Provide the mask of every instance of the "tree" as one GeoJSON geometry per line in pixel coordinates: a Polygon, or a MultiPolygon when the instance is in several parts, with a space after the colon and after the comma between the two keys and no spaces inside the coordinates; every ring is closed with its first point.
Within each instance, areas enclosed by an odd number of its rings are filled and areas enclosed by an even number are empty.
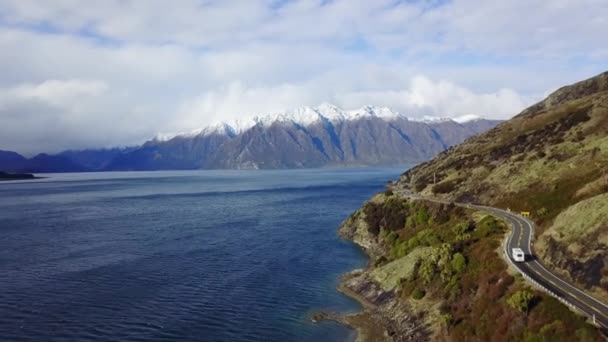
{"type": "Polygon", "coordinates": [[[458,224],[452,228],[453,231],[456,236],[456,240],[458,241],[462,241],[467,240],[470,238],[470,234],[467,232],[471,229],[470,228],[469,224],[464,222],[458,224]]]}
{"type": "Polygon", "coordinates": [[[519,290],[512,295],[506,302],[513,308],[519,311],[527,314],[531,304],[534,298],[535,298],[534,294],[527,290],[519,290]]]}
{"type": "Polygon", "coordinates": [[[436,265],[432,257],[428,257],[430,258],[423,259],[418,269],[418,276],[422,281],[423,285],[428,285],[432,280],[436,272],[436,265]]]}

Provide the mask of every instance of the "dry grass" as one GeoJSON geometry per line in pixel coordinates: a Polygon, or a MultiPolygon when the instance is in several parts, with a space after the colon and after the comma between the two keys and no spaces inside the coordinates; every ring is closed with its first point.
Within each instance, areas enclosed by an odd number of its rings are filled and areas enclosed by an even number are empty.
{"type": "MultiPolygon", "coordinates": [[[[544,234],[551,236],[558,241],[561,241],[567,244],[572,244],[585,239],[603,225],[608,225],[608,194],[602,194],[579,202],[565,210],[556,217],[553,225],[544,234]]],[[[603,237],[603,243],[608,244],[608,237],[603,237]]]]}
{"type": "Polygon", "coordinates": [[[422,259],[428,257],[431,253],[434,247],[417,247],[405,256],[373,270],[371,275],[376,282],[386,291],[392,290],[399,286],[401,279],[410,279],[414,273],[416,264],[422,259]]]}

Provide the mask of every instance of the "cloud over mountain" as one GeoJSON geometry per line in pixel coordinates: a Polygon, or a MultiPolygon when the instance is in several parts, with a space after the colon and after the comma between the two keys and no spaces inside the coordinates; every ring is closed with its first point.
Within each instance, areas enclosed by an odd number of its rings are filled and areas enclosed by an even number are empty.
{"type": "Polygon", "coordinates": [[[328,102],[350,109],[366,105],[388,106],[411,116],[476,114],[492,118],[506,118],[561,84],[594,74],[606,68],[607,48],[601,43],[608,13],[607,2],[594,0],[545,2],[513,1],[494,3],[463,0],[453,1],[201,1],[185,0],[169,5],[164,1],[106,1],[85,6],[75,0],[0,0],[0,92],[0,147],[27,153],[68,148],[137,144],[158,133],[191,130],[219,120],[232,119],[328,102]]]}

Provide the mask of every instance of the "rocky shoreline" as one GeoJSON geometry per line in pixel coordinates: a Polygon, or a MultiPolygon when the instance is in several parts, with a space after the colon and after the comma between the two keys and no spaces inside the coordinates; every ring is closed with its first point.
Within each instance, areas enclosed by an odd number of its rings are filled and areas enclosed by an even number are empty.
{"type": "Polygon", "coordinates": [[[365,223],[355,219],[352,216],[343,222],[339,229],[340,237],[352,241],[363,249],[370,260],[366,268],[352,271],[343,275],[337,290],[356,300],[363,306],[363,310],[358,313],[346,315],[327,313],[318,313],[313,316],[313,321],[332,320],[346,325],[356,330],[358,334],[357,340],[362,342],[371,341],[422,341],[430,339],[431,333],[424,316],[416,313],[405,302],[399,298],[399,294],[394,291],[386,291],[372,278],[371,273],[374,268],[375,261],[382,257],[384,253],[381,247],[376,243],[376,239],[368,233],[365,223]]]}

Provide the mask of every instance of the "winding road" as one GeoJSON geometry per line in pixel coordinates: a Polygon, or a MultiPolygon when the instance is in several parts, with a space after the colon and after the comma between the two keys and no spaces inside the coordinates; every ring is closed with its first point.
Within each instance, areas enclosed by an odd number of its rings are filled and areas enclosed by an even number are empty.
{"type": "Polygon", "coordinates": [[[512,265],[527,278],[539,285],[555,297],[574,307],[587,316],[594,322],[604,329],[608,329],[608,305],[607,305],[596,299],[549,270],[533,255],[532,246],[532,241],[535,226],[532,221],[514,213],[496,208],[474,205],[465,205],[462,205],[487,212],[506,221],[512,228],[512,232],[505,244],[505,253],[512,265]],[[512,248],[521,248],[526,256],[526,262],[517,262],[513,260],[511,252],[512,248]]]}
{"type": "MultiPolygon", "coordinates": [[[[608,306],[562,278],[557,274],[550,271],[534,256],[532,249],[532,240],[534,235],[535,225],[532,221],[509,211],[491,207],[462,203],[454,203],[459,206],[487,212],[507,222],[512,228],[512,233],[508,237],[504,245],[504,251],[512,266],[516,269],[525,277],[567,305],[576,309],[588,317],[597,325],[604,329],[608,329],[608,306]],[[512,257],[511,248],[521,248],[527,257],[524,262],[516,262],[512,257]]],[[[415,199],[423,199],[420,197],[407,193],[401,195],[415,199]]],[[[432,199],[423,198],[430,201],[444,203],[449,202],[432,199]]]]}

